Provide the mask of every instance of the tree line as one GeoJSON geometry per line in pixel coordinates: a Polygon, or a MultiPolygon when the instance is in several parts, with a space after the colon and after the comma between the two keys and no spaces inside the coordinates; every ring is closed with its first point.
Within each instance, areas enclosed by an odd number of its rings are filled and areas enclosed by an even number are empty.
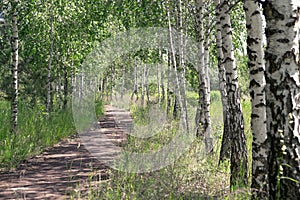
{"type": "MultiPolygon", "coordinates": [[[[223,108],[223,132],[220,162],[230,160],[231,175],[230,182],[231,187],[242,187],[249,184],[248,170],[249,164],[241,102],[241,86],[239,72],[241,65],[236,58],[241,54],[248,60],[249,80],[249,95],[252,102],[251,122],[252,126],[252,163],[251,186],[254,199],[276,199],[280,197],[295,199],[300,195],[300,181],[299,90],[299,7],[293,0],[274,1],[268,0],[264,1],[248,0],[241,1],[215,0],[173,1],[143,0],[139,1],[127,0],[119,1],[43,0],[34,1],[6,0],[0,4],[2,9],[0,30],[1,62],[0,96],[11,101],[11,134],[18,134],[18,102],[25,101],[30,106],[41,104],[48,116],[69,106],[74,82],[84,81],[84,77],[78,80],[81,64],[96,44],[114,36],[119,32],[139,27],[163,27],[169,30],[170,47],[168,50],[158,49],[152,50],[146,49],[126,55],[126,59],[117,60],[110,68],[95,81],[104,96],[111,100],[116,80],[120,78],[124,90],[126,79],[126,71],[132,70],[135,75],[132,84],[131,99],[140,95],[142,105],[151,103],[151,87],[156,92],[158,103],[165,103],[167,112],[172,113],[174,118],[182,118],[186,129],[188,128],[187,114],[188,110],[186,96],[187,85],[191,85],[198,94],[197,110],[195,120],[196,126],[196,135],[204,140],[207,154],[213,151],[212,131],[210,115],[211,71],[215,70],[218,75],[218,82],[223,108]],[[188,52],[184,51],[185,35],[194,38],[197,43],[197,66],[191,66],[185,60],[188,52]],[[156,84],[150,85],[148,78],[151,73],[146,65],[140,66],[136,63],[140,60],[147,61],[158,62],[167,61],[167,71],[160,68],[155,68],[156,84]],[[177,31],[181,37],[173,45],[172,30],[177,31]],[[174,72],[174,81],[170,81],[170,71],[174,72]],[[242,54],[244,44],[247,48],[247,55],[242,54]],[[180,46],[176,51],[174,45],[180,46]],[[137,77],[141,77],[140,84],[137,77]]],[[[122,99],[125,94],[121,92],[122,99]]]]}

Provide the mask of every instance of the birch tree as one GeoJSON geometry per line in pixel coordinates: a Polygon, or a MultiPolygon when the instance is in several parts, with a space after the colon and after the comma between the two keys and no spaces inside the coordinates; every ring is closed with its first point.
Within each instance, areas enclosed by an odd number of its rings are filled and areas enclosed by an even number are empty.
{"type": "Polygon", "coordinates": [[[12,44],[12,70],[11,68],[13,82],[12,83],[12,94],[11,107],[12,127],[12,131],[13,133],[17,133],[18,118],[18,95],[19,91],[18,84],[18,75],[19,55],[19,49],[18,26],[18,14],[17,7],[20,1],[16,0],[12,2],[12,30],[13,32],[11,46],[12,44]]]}
{"type": "MultiPolygon", "coordinates": [[[[51,13],[50,16],[50,27],[49,36],[50,40],[49,57],[48,65],[47,84],[47,101],[46,110],[48,114],[50,113],[51,109],[51,100],[52,102],[51,95],[52,86],[51,88],[52,81],[51,79],[52,71],[53,53],[53,47],[54,43],[53,38],[54,33],[53,22],[53,13],[51,13]]],[[[52,9],[50,6],[50,10],[52,9]]]]}
{"type": "Polygon", "coordinates": [[[253,138],[252,147],[252,183],[251,188],[255,189],[253,193],[253,198],[265,199],[268,198],[269,187],[268,176],[268,161],[269,145],[267,141],[266,112],[265,85],[266,85],[265,74],[265,65],[263,47],[263,35],[262,10],[258,2],[254,0],[244,0],[244,8],[246,15],[246,24],[248,36],[247,39],[248,66],[250,70],[250,94],[252,102],[252,110],[251,121],[253,138]]]}
{"type": "Polygon", "coordinates": [[[198,43],[198,68],[197,66],[198,74],[198,86],[199,90],[198,95],[198,104],[196,117],[197,135],[204,135],[206,150],[206,152],[211,152],[213,147],[212,146],[211,126],[210,113],[210,107],[209,80],[207,72],[208,68],[207,63],[207,52],[205,52],[204,44],[204,40],[203,21],[204,21],[203,16],[203,0],[195,0],[196,10],[196,24],[198,43]]]}
{"type": "Polygon", "coordinates": [[[267,130],[267,136],[270,141],[268,161],[269,161],[268,173],[270,186],[269,190],[270,199],[278,199],[282,198],[289,199],[297,199],[300,195],[300,136],[299,123],[300,113],[299,74],[299,6],[295,5],[296,1],[290,0],[274,1],[268,0],[263,3],[263,10],[266,21],[266,27],[267,47],[265,52],[266,66],[266,80],[267,130]]]}
{"type": "Polygon", "coordinates": [[[222,48],[222,36],[221,32],[222,28],[221,23],[221,11],[220,0],[214,0],[215,7],[216,21],[216,45],[217,51],[218,69],[219,87],[221,95],[223,112],[223,135],[222,144],[220,152],[220,162],[222,162],[230,158],[230,137],[228,115],[227,109],[228,107],[227,95],[226,86],[226,74],[225,67],[223,62],[224,58],[224,56],[222,48]]]}
{"type": "Polygon", "coordinates": [[[229,1],[225,0],[221,0],[219,9],[220,13],[221,30],[222,42],[223,58],[222,62],[224,65],[226,73],[226,86],[228,106],[226,110],[228,116],[229,124],[229,128],[231,152],[230,158],[231,166],[230,165],[231,173],[230,182],[231,186],[247,185],[247,172],[248,166],[247,153],[246,140],[244,132],[244,122],[240,100],[240,95],[238,81],[238,77],[237,68],[235,60],[234,53],[232,37],[232,31],[230,17],[229,12],[230,6],[229,1]]]}
{"type": "MultiPolygon", "coordinates": [[[[173,34],[171,22],[171,18],[170,11],[168,10],[167,14],[168,20],[169,38],[170,42],[170,46],[171,62],[174,69],[173,68],[174,74],[175,89],[174,93],[175,95],[174,102],[174,107],[173,114],[174,118],[177,118],[178,114],[178,108],[180,108],[180,117],[181,117],[184,130],[189,130],[187,116],[187,111],[185,93],[185,79],[183,75],[185,74],[183,65],[183,69],[180,73],[178,69],[178,64],[176,57],[175,47],[175,43],[173,38],[173,34]],[[183,86],[181,85],[179,84],[183,84],[183,86]]],[[[182,27],[181,14],[181,2],[180,0],[177,4],[178,10],[178,15],[179,23],[177,20],[177,26],[182,27]]],[[[179,44],[179,54],[181,54],[181,45],[182,39],[180,39],[179,44]]],[[[182,64],[181,60],[182,56],[178,56],[180,57],[180,61],[179,63],[182,64]]],[[[169,4],[169,10],[171,7],[169,4]]]]}

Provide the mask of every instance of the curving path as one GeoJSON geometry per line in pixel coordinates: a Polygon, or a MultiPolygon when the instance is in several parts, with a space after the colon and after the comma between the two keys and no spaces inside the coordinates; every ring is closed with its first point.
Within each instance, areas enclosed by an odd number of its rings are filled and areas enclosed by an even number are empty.
{"type": "Polygon", "coordinates": [[[131,117],[129,112],[110,106],[105,106],[106,111],[104,116],[99,122],[97,126],[89,133],[95,146],[92,149],[98,149],[101,154],[101,159],[96,159],[87,149],[91,149],[91,145],[87,148],[81,143],[81,139],[76,135],[61,142],[53,147],[46,150],[40,155],[31,158],[24,161],[18,168],[11,172],[0,173],[0,199],[51,199],[55,200],[64,199],[68,199],[75,189],[80,190],[84,192],[85,188],[79,188],[79,186],[90,184],[91,177],[93,182],[97,182],[108,179],[108,168],[105,164],[107,160],[112,160],[121,150],[127,139],[127,128],[131,123],[131,117]],[[96,144],[108,144],[106,145],[101,145],[101,150],[96,144]]]}

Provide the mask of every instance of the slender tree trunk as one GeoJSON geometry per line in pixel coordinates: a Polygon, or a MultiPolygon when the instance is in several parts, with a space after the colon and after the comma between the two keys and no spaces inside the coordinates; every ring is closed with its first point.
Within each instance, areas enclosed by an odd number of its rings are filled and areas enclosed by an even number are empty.
{"type": "Polygon", "coordinates": [[[221,2],[222,8],[220,8],[221,12],[221,24],[222,28],[221,32],[222,36],[222,46],[224,57],[223,62],[225,67],[226,73],[226,86],[228,98],[228,106],[227,113],[228,111],[229,128],[231,147],[231,175],[230,182],[231,186],[243,186],[247,185],[247,177],[248,165],[247,152],[246,139],[244,133],[244,122],[240,100],[240,96],[238,82],[238,76],[233,49],[231,24],[229,12],[229,0],[225,0],[221,2]]]}
{"type": "Polygon", "coordinates": [[[165,103],[165,82],[164,84],[165,79],[164,64],[163,62],[162,66],[163,64],[161,71],[161,94],[162,92],[161,103],[162,101],[164,105],[165,103]]]}
{"type": "Polygon", "coordinates": [[[13,79],[12,86],[12,94],[11,107],[12,127],[12,131],[13,133],[17,133],[18,121],[18,76],[19,53],[18,48],[19,48],[18,27],[18,17],[17,6],[19,2],[20,1],[16,0],[12,3],[13,12],[12,19],[12,28],[13,32],[12,43],[12,71],[11,69],[12,75],[12,81],[13,79]]]}
{"type": "Polygon", "coordinates": [[[171,110],[171,100],[172,96],[171,98],[170,82],[171,77],[170,76],[171,60],[171,56],[169,50],[167,53],[168,58],[168,62],[167,77],[167,110],[166,108],[167,115],[169,115],[171,110]]]}
{"type": "Polygon", "coordinates": [[[223,130],[223,135],[221,148],[220,153],[220,162],[222,162],[226,160],[226,159],[230,159],[231,152],[230,143],[230,142],[229,122],[227,113],[228,113],[227,109],[228,109],[227,93],[226,86],[226,72],[225,67],[223,62],[224,58],[224,56],[222,48],[222,36],[221,32],[222,28],[221,23],[221,13],[220,0],[214,0],[216,16],[216,42],[217,50],[218,64],[218,68],[219,86],[221,95],[223,111],[223,123],[224,121],[223,130]]]}
{"type": "MultiPolygon", "coordinates": [[[[172,60],[172,64],[174,68],[175,84],[175,93],[174,91],[175,96],[175,100],[174,107],[173,116],[176,117],[179,111],[178,112],[178,108],[180,108],[180,115],[182,119],[183,128],[188,131],[188,125],[186,115],[183,110],[182,112],[183,106],[182,91],[180,86],[180,82],[178,72],[178,70],[176,58],[174,44],[172,30],[170,15],[170,13],[168,10],[168,21],[169,31],[170,47],[171,51],[170,49],[172,60]]],[[[181,1],[178,3],[181,4],[181,1]]]]}
{"type": "Polygon", "coordinates": [[[247,30],[248,34],[247,41],[247,51],[249,59],[248,62],[248,66],[250,70],[250,92],[252,103],[252,110],[251,121],[253,138],[252,147],[252,181],[251,188],[254,188],[252,199],[269,199],[268,162],[268,155],[270,146],[267,140],[266,111],[265,87],[266,85],[265,74],[265,67],[263,47],[263,34],[262,11],[259,5],[259,3],[254,0],[244,0],[244,8],[246,15],[247,30]]]}
{"type": "Polygon", "coordinates": [[[181,106],[182,112],[182,117],[185,122],[184,122],[187,132],[189,132],[188,114],[187,107],[186,88],[186,80],[185,76],[186,74],[185,55],[185,39],[183,33],[184,35],[183,18],[183,11],[184,1],[180,0],[178,2],[178,27],[180,36],[179,51],[179,59],[181,70],[179,71],[180,77],[180,82],[181,84],[180,91],[182,102],[181,106]]]}
{"type": "MultiPolygon", "coordinates": [[[[59,103],[59,108],[62,109],[63,109],[63,98],[62,85],[61,70],[61,65],[59,55],[59,50],[60,49],[56,48],[56,54],[57,70],[58,83],[58,87],[59,103]]],[[[74,85],[73,83],[72,85],[74,85]]]]}
{"type": "Polygon", "coordinates": [[[299,124],[300,114],[299,107],[300,109],[299,55],[299,25],[300,9],[295,5],[296,1],[291,0],[273,1],[268,0],[264,2],[264,14],[266,21],[266,26],[267,48],[265,53],[266,65],[266,84],[267,128],[268,140],[270,140],[270,149],[268,157],[269,165],[268,171],[270,188],[269,189],[270,199],[296,199],[300,197],[300,131],[299,124]]]}
{"type": "Polygon", "coordinates": [[[135,94],[137,99],[135,100],[138,100],[138,80],[137,63],[134,63],[134,86],[133,91],[131,96],[131,100],[132,102],[133,98],[135,94]]]}
{"type": "Polygon", "coordinates": [[[198,76],[198,104],[197,108],[195,121],[196,129],[196,133],[198,137],[203,137],[204,135],[203,127],[204,123],[204,112],[203,105],[205,93],[204,70],[204,52],[203,25],[203,1],[201,0],[195,0],[196,10],[196,29],[197,33],[198,53],[198,64],[197,68],[198,76]]]}
{"type": "Polygon", "coordinates": [[[142,75],[141,80],[141,90],[142,88],[141,94],[142,92],[141,97],[141,106],[144,107],[145,97],[145,78],[146,68],[146,64],[144,64],[142,68],[142,72],[141,77],[142,75]]]}
{"type": "Polygon", "coordinates": [[[84,97],[83,94],[84,96],[84,88],[83,88],[85,84],[84,83],[85,79],[84,74],[82,68],[80,74],[80,79],[79,94],[80,96],[79,97],[80,103],[84,97]]]}
{"type": "Polygon", "coordinates": [[[125,75],[126,71],[125,66],[124,64],[122,67],[122,81],[121,96],[121,100],[123,100],[125,89],[125,75]]]}
{"type": "Polygon", "coordinates": [[[69,85],[68,74],[68,70],[66,65],[65,63],[63,68],[64,74],[64,95],[63,108],[66,109],[67,107],[68,100],[69,90],[69,85]]]}
{"type": "Polygon", "coordinates": [[[203,0],[195,0],[196,8],[196,23],[198,39],[198,83],[198,104],[196,116],[196,124],[197,136],[204,136],[206,151],[207,153],[211,152],[213,148],[212,143],[211,129],[210,112],[210,105],[209,82],[208,84],[209,79],[207,71],[208,69],[207,63],[208,61],[207,54],[205,51],[204,47],[203,18],[203,0]]]}
{"type": "Polygon", "coordinates": [[[50,40],[49,57],[48,67],[47,84],[47,101],[46,112],[49,114],[51,111],[51,104],[52,100],[51,95],[52,91],[51,80],[52,67],[53,55],[53,15],[51,12],[50,21],[50,40]]]}
{"type": "Polygon", "coordinates": [[[158,101],[157,101],[159,105],[161,101],[160,83],[160,76],[159,78],[160,75],[159,70],[160,66],[158,65],[157,66],[156,73],[157,85],[157,89],[158,101]]]}
{"type": "Polygon", "coordinates": [[[107,71],[107,76],[105,77],[105,81],[106,85],[105,83],[106,87],[105,85],[106,90],[105,94],[106,93],[105,97],[106,95],[106,101],[109,101],[109,74],[107,71]]]}
{"type": "Polygon", "coordinates": [[[148,81],[149,83],[149,66],[148,68],[146,64],[145,68],[146,66],[145,73],[145,86],[147,101],[147,105],[150,101],[149,86],[149,85],[148,81]]]}
{"type": "MultiPolygon", "coordinates": [[[[209,36],[207,35],[204,42],[204,48],[205,46],[204,53],[205,79],[205,94],[206,94],[204,98],[204,114],[205,118],[204,131],[205,140],[206,152],[207,152],[211,153],[213,150],[213,146],[212,129],[211,125],[210,106],[210,86],[209,67],[210,63],[209,50],[209,36]]],[[[208,27],[208,22],[207,24],[207,29],[208,27]]]]}
{"type": "Polygon", "coordinates": [[[115,77],[115,70],[113,66],[111,66],[110,82],[110,101],[114,100],[113,99],[113,89],[115,77]]]}

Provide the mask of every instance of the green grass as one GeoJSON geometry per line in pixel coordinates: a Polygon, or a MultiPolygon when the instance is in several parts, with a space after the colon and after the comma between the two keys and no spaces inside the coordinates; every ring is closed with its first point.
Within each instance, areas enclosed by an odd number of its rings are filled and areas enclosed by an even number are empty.
{"type": "MultiPolygon", "coordinates": [[[[17,166],[20,162],[26,158],[40,153],[44,148],[49,147],[59,142],[60,140],[76,133],[75,126],[74,128],[72,113],[71,109],[62,110],[51,113],[49,117],[47,115],[43,106],[37,105],[32,108],[28,107],[26,104],[21,102],[19,105],[18,128],[18,134],[15,135],[10,133],[10,104],[6,101],[0,101],[0,124],[4,124],[0,128],[0,170],[8,170],[17,166]]],[[[96,111],[97,115],[101,115],[103,112],[103,106],[101,102],[97,102],[96,105],[96,111]]]]}
{"type": "MultiPolygon", "coordinates": [[[[212,92],[211,115],[213,134],[216,140],[214,151],[211,155],[207,156],[203,150],[203,143],[199,140],[194,141],[190,149],[174,163],[166,167],[156,171],[147,173],[128,173],[114,170],[110,170],[110,179],[102,182],[95,187],[91,188],[88,195],[79,192],[72,197],[76,199],[151,199],[240,199],[249,199],[249,188],[239,189],[230,193],[229,181],[230,177],[230,166],[228,162],[218,165],[223,125],[223,113],[221,100],[218,92],[212,92]]],[[[166,127],[153,137],[146,140],[132,137],[129,138],[127,149],[133,152],[145,152],[158,149],[165,144],[168,143],[175,133],[178,125],[176,122],[168,122],[166,127]]],[[[249,158],[251,158],[251,144],[252,140],[251,136],[250,121],[251,105],[249,101],[242,102],[245,121],[245,132],[247,139],[249,158]]],[[[147,124],[149,108],[141,108],[134,106],[131,109],[135,123],[143,125],[147,124]]],[[[187,93],[188,101],[192,104],[197,102],[197,94],[193,93],[187,93]]],[[[248,165],[251,166],[251,159],[248,165]]]]}

